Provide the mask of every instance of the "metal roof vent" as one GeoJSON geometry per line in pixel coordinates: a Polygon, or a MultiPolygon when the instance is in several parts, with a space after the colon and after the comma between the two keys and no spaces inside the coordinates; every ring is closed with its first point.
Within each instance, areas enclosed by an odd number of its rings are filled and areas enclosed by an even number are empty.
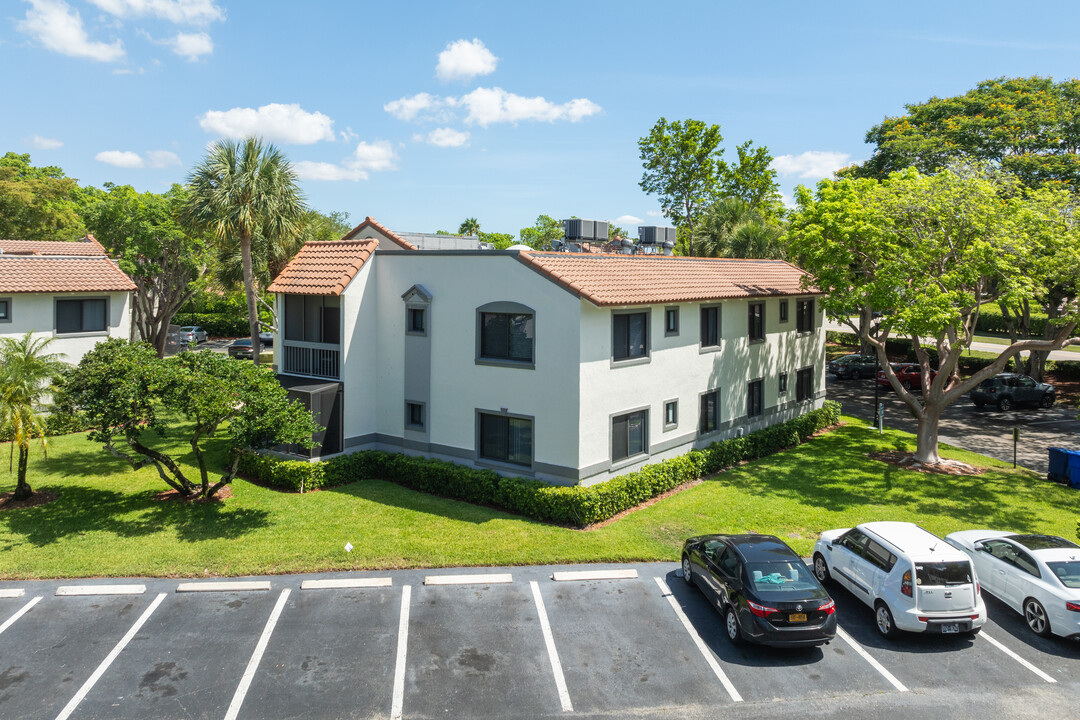
{"type": "Polygon", "coordinates": [[[594,241],[598,240],[604,242],[608,241],[608,223],[604,221],[598,221],[575,218],[561,220],[565,239],[569,241],[594,241]]]}

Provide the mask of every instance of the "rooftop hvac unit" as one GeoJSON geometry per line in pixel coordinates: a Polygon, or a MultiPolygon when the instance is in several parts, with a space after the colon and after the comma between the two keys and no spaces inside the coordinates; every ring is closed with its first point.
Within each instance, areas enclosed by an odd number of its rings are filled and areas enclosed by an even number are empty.
{"type": "Polygon", "coordinates": [[[654,226],[638,226],[639,243],[643,245],[661,245],[667,241],[675,242],[676,236],[676,231],[674,227],[654,226]]]}
{"type": "Polygon", "coordinates": [[[574,218],[562,221],[565,238],[572,241],[599,241],[606,242],[608,238],[608,223],[604,221],[598,221],[574,218]]]}

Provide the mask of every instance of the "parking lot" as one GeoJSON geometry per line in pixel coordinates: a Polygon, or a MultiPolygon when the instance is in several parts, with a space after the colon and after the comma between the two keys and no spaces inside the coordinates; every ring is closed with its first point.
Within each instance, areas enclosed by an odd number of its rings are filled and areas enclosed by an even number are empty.
{"type": "Polygon", "coordinates": [[[0,582],[0,617],[0,718],[363,718],[718,717],[884,717],[906,707],[934,717],[1076,717],[1080,687],[1080,644],[1031,635],[1020,617],[988,598],[990,621],[978,638],[912,637],[894,643],[878,638],[871,612],[843,590],[833,587],[842,631],[828,647],[794,651],[731,646],[704,595],[684,584],[674,563],[619,566],[441,570],[255,578],[256,588],[206,592],[208,579],[186,593],[176,579],[0,582]],[[616,572],[619,578],[552,580],[563,571],[616,572]],[[303,583],[317,578],[370,586],[312,589],[303,583]],[[57,594],[116,591],[117,587],[136,594],[57,594]]]}

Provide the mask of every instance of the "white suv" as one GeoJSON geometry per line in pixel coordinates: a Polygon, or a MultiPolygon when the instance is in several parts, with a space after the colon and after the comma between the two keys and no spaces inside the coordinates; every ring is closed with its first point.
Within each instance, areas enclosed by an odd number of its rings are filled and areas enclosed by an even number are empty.
{"type": "Polygon", "coordinates": [[[899,631],[952,634],[956,633],[977,634],[986,621],[986,612],[974,567],[968,555],[915,524],[903,522],[869,522],[853,528],[825,531],[815,545],[813,559],[815,576],[823,583],[833,578],[874,610],[878,629],[886,638],[894,638],[899,631]]]}

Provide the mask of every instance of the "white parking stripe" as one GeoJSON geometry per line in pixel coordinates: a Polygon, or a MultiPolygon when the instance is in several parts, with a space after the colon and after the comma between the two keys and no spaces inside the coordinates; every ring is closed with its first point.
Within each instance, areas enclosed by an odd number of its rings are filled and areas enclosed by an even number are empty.
{"type": "Polygon", "coordinates": [[[401,720],[402,716],[408,632],[411,594],[411,585],[404,585],[403,589],[399,621],[398,638],[394,682],[392,699],[391,720],[401,720]]]}
{"type": "Polygon", "coordinates": [[[744,700],[727,677],[714,656],[695,629],[675,599],[670,589],[662,578],[654,577],[656,582],[669,603],[696,646],[716,676],[727,691],[734,702],[740,702],[744,700]]]}
{"type": "Polygon", "coordinates": [[[22,588],[6,588],[4,589],[0,589],[0,598],[22,598],[25,594],[25,590],[22,588]]]}
{"type": "Polygon", "coordinates": [[[907,692],[908,688],[904,685],[864,649],[842,628],[838,626],[836,632],[838,637],[842,639],[875,669],[900,692],[907,692]]]}
{"type": "Polygon", "coordinates": [[[32,599],[3,623],[0,627],[0,633],[2,633],[12,625],[42,599],[43,596],[37,596],[32,599]]]}
{"type": "Polygon", "coordinates": [[[532,592],[537,609],[543,635],[563,712],[574,712],[567,688],[564,674],[555,644],[546,610],[540,591],[538,583],[534,581],[530,581],[532,592]]]}
{"type": "Polygon", "coordinates": [[[55,720],[67,720],[77,707],[119,654],[133,638],[161,603],[167,597],[167,593],[160,593],[153,601],[82,686],[76,694],[67,704],[55,720]]]}
{"type": "Polygon", "coordinates": [[[1019,663],[1049,683],[1057,683],[1056,679],[1041,670],[1014,652],[998,641],[988,635],[984,631],[979,634],[988,641],[1003,652],[1011,657],[1019,663]]]}
{"type": "Polygon", "coordinates": [[[225,716],[225,720],[235,720],[256,672],[259,664],[268,644],[271,635],[282,612],[291,591],[287,588],[282,590],[281,594],[266,624],[239,684],[225,716]]]}
{"type": "Polygon", "coordinates": [[[554,572],[551,579],[556,582],[573,581],[615,579],[634,579],[638,578],[638,573],[636,569],[623,569],[619,570],[570,571],[554,572]]]}
{"type": "Polygon", "coordinates": [[[468,584],[504,584],[513,582],[512,575],[509,573],[500,574],[496,573],[490,574],[462,575],[441,575],[425,576],[424,585],[445,585],[468,584]]]}

